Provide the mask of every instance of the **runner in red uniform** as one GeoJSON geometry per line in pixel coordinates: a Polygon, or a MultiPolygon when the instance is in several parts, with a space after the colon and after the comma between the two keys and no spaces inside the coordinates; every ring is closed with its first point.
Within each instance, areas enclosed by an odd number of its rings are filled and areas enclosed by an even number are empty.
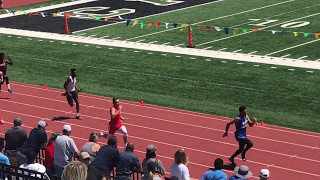
{"type": "Polygon", "coordinates": [[[113,100],[113,105],[110,109],[110,120],[108,128],[109,132],[109,134],[107,135],[100,133],[100,135],[106,138],[108,138],[114,135],[116,131],[120,132],[123,136],[124,145],[124,149],[126,147],[128,140],[128,134],[125,126],[123,126],[122,120],[124,120],[124,116],[123,118],[121,115],[122,106],[119,103],[119,99],[118,99],[114,97],[113,100]]]}
{"type": "Polygon", "coordinates": [[[12,93],[13,92],[10,88],[9,80],[6,74],[7,68],[7,64],[12,65],[13,65],[11,58],[8,56],[7,55],[8,61],[6,58],[5,60],[5,55],[4,53],[0,53],[0,70],[3,74],[3,78],[2,85],[5,81],[6,82],[8,90],[8,92],[12,93]]]}

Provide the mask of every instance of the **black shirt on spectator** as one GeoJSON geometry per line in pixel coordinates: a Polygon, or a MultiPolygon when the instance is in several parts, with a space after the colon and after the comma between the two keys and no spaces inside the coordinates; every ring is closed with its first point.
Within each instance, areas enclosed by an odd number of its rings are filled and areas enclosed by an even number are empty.
{"type": "Polygon", "coordinates": [[[19,152],[25,155],[30,151],[35,152],[33,153],[37,155],[40,149],[41,144],[47,143],[47,136],[46,131],[42,129],[35,128],[33,129],[32,129],[29,135],[29,137],[26,143],[21,146],[23,147],[20,147],[19,152]]]}
{"type": "Polygon", "coordinates": [[[134,169],[139,169],[141,166],[137,156],[133,154],[130,150],[125,150],[127,151],[123,152],[119,155],[119,159],[116,167],[116,176],[128,176],[132,174],[134,169]]]}
{"type": "Polygon", "coordinates": [[[119,157],[119,152],[116,148],[109,145],[105,145],[100,148],[95,159],[91,162],[91,165],[95,166],[98,172],[99,177],[103,176],[102,175],[106,176],[110,176],[110,174],[114,167],[115,167],[119,157]]]}

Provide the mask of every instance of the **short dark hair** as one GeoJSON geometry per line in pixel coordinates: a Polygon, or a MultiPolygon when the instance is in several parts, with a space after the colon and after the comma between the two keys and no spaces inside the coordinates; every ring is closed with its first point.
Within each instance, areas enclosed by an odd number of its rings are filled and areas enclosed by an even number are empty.
{"type": "Polygon", "coordinates": [[[134,150],[134,144],[132,143],[128,143],[126,147],[126,150],[130,150],[132,153],[134,150]]]}
{"type": "Polygon", "coordinates": [[[221,158],[217,158],[214,163],[214,166],[216,170],[221,170],[222,169],[224,165],[223,164],[223,160],[221,158]]]}
{"type": "Polygon", "coordinates": [[[115,97],[114,96],[112,100],[113,104],[115,104],[118,99],[115,97]]]}
{"type": "Polygon", "coordinates": [[[239,112],[244,112],[242,111],[246,110],[246,107],[242,106],[240,107],[239,108],[239,112]]]}
{"type": "Polygon", "coordinates": [[[72,70],[71,68],[71,73],[72,73],[77,70],[74,68],[72,70]]]}
{"type": "Polygon", "coordinates": [[[118,142],[116,137],[115,136],[111,136],[108,140],[108,145],[112,146],[116,146],[118,142]]]}
{"type": "Polygon", "coordinates": [[[156,156],[156,155],[155,151],[151,151],[153,152],[147,152],[146,154],[146,158],[155,158],[156,156]]]}

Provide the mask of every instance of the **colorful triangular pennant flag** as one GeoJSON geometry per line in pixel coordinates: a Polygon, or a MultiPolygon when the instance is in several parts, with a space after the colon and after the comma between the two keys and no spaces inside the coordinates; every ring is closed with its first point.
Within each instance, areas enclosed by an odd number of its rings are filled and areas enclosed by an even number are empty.
{"type": "Polygon", "coordinates": [[[169,23],[165,23],[166,29],[168,29],[168,27],[169,23]]]}
{"type": "Polygon", "coordinates": [[[237,35],[238,29],[233,29],[233,35],[237,35]]]}
{"type": "Polygon", "coordinates": [[[181,24],[181,30],[180,31],[184,30],[186,26],[186,24],[181,24]]]}
{"type": "Polygon", "coordinates": [[[275,34],[276,32],[277,31],[272,31],[272,34],[275,34]]]}
{"type": "Polygon", "coordinates": [[[224,28],[225,33],[228,34],[229,34],[229,28],[224,28]]]}
{"type": "Polygon", "coordinates": [[[153,22],[149,22],[148,26],[146,27],[148,27],[152,26],[153,22]]]}
{"type": "Polygon", "coordinates": [[[319,33],[316,33],[315,36],[316,39],[320,38],[319,37],[319,33]]]}
{"type": "Polygon", "coordinates": [[[103,20],[106,21],[110,20],[109,19],[109,17],[107,17],[103,20]]]}
{"type": "Polygon", "coordinates": [[[295,37],[298,36],[298,32],[293,32],[293,33],[295,37]]]}
{"type": "Polygon", "coordinates": [[[126,23],[127,28],[130,23],[131,21],[129,18],[128,20],[127,18],[126,23]]]}
{"type": "Polygon", "coordinates": [[[142,21],[141,22],[141,30],[143,28],[145,23],[142,21]]]}
{"type": "Polygon", "coordinates": [[[206,30],[209,31],[210,30],[210,26],[206,26],[206,30]]]}
{"type": "Polygon", "coordinates": [[[220,32],[221,30],[221,28],[219,27],[214,27],[217,32],[220,32]]]}
{"type": "Polygon", "coordinates": [[[132,23],[132,27],[136,25],[138,22],[138,20],[134,20],[133,25],[132,23]]]}
{"type": "Polygon", "coordinates": [[[310,34],[308,33],[303,33],[305,38],[306,37],[310,34]]]}
{"type": "Polygon", "coordinates": [[[282,34],[286,34],[287,32],[283,30],[281,32],[282,34]]]}
{"type": "Polygon", "coordinates": [[[177,26],[177,24],[175,23],[173,23],[173,27],[176,28],[177,26]]]}
{"type": "Polygon", "coordinates": [[[156,24],[156,28],[158,28],[160,26],[161,22],[157,22],[156,24]]]}
{"type": "Polygon", "coordinates": [[[199,30],[202,30],[202,25],[199,25],[197,26],[199,30]]]}
{"type": "Polygon", "coordinates": [[[248,29],[242,29],[243,33],[247,33],[248,31],[248,29]]]}

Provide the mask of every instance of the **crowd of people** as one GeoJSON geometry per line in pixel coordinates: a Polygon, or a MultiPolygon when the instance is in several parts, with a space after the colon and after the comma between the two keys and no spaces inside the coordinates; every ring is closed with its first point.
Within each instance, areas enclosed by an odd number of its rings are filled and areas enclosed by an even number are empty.
{"type": "MultiPolygon", "coordinates": [[[[63,125],[61,134],[57,132],[51,134],[47,142],[47,135],[46,128],[48,124],[44,121],[40,120],[35,128],[30,131],[29,136],[27,136],[27,131],[21,127],[22,123],[21,118],[15,118],[13,122],[14,127],[7,129],[5,136],[5,147],[4,154],[0,153],[0,162],[4,164],[44,173],[51,177],[58,177],[64,180],[105,180],[110,178],[111,172],[115,169],[115,179],[120,180],[130,180],[134,171],[143,172],[142,180],[159,180],[164,178],[166,171],[163,165],[156,155],[157,147],[151,144],[146,147],[146,156],[141,164],[138,158],[134,153],[134,144],[131,142],[127,143],[124,152],[120,153],[117,147],[119,142],[115,136],[109,136],[107,145],[101,146],[97,143],[99,138],[99,134],[94,132],[90,133],[88,140],[79,151],[74,141],[70,136],[72,130],[71,126],[67,124],[63,125]],[[43,164],[35,163],[35,159],[41,148],[45,150],[45,158],[43,164]]],[[[174,161],[170,169],[171,179],[176,180],[189,180],[190,176],[188,168],[188,158],[186,152],[182,149],[178,149],[174,155],[174,161]]],[[[227,174],[223,172],[224,164],[223,159],[217,158],[214,162],[214,167],[204,174],[201,180],[227,180],[227,174]]],[[[242,165],[234,168],[234,176],[229,177],[229,180],[240,180],[252,178],[252,173],[247,166],[242,165]]],[[[259,175],[261,180],[269,179],[269,171],[266,169],[262,169],[259,175]]]]}

